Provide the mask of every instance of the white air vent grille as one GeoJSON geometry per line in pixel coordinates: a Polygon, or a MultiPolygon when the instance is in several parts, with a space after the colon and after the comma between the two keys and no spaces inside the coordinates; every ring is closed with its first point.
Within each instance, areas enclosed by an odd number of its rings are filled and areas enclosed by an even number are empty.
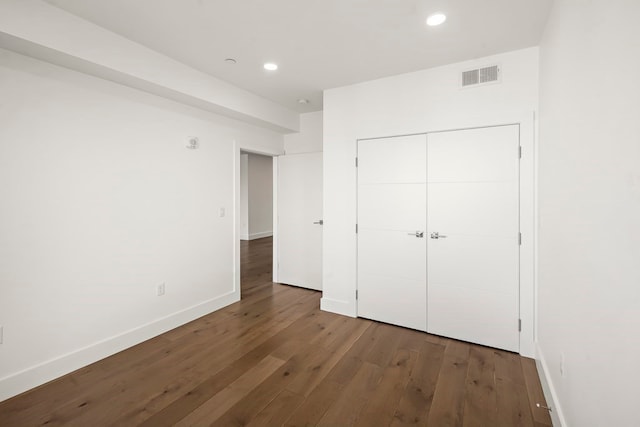
{"type": "Polygon", "coordinates": [[[492,82],[498,80],[498,67],[496,66],[492,66],[490,67],[486,67],[479,70],[480,79],[480,83],[492,82]]]}
{"type": "Polygon", "coordinates": [[[466,71],[462,73],[462,86],[466,86],[478,84],[479,82],[479,71],[480,70],[476,69],[474,70],[466,71]]]}
{"type": "Polygon", "coordinates": [[[477,69],[475,69],[462,72],[462,78],[461,83],[462,87],[465,87],[500,81],[500,71],[498,65],[491,66],[477,69]]]}

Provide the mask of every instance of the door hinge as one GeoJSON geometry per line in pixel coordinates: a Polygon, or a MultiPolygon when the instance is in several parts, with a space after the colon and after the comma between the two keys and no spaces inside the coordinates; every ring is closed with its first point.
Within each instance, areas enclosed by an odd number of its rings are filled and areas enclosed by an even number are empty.
{"type": "Polygon", "coordinates": [[[358,157],[356,157],[355,160],[355,167],[358,167],[358,157]]]}
{"type": "Polygon", "coordinates": [[[356,290],[356,300],[358,300],[358,290],[356,290]]]}
{"type": "Polygon", "coordinates": [[[518,319],[518,331],[521,332],[522,330],[522,320],[520,319],[518,319]]]}
{"type": "Polygon", "coordinates": [[[357,235],[358,232],[358,224],[355,224],[355,231],[357,235]]]}
{"type": "Polygon", "coordinates": [[[522,243],[522,234],[520,231],[518,239],[519,242],[519,245],[523,244],[522,243]]]}
{"type": "Polygon", "coordinates": [[[522,158],[522,146],[519,146],[519,158],[522,158]]]}

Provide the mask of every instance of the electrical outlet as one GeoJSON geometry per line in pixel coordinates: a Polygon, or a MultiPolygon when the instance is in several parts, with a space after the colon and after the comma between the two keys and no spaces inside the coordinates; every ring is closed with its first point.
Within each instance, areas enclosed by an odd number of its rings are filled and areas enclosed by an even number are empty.
{"type": "Polygon", "coordinates": [[[163,296],[165,293],[165,283],[163,283],[157,286],[157,296],[163,296]]]}

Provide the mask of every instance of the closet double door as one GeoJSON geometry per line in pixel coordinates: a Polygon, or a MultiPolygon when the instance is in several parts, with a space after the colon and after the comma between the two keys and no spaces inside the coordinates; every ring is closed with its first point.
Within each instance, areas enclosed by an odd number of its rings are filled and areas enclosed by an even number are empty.
{"type": "Polygon", "coordinates": [[[519,351],[519,126],[512,125],[358,141],[358,316],[368,318],[462,340],[512,351],[519,351]]]}

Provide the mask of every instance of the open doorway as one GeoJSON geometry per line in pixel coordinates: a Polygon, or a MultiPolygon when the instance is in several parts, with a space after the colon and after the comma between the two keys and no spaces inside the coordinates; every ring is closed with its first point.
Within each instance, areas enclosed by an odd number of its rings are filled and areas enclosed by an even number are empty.
{"type": "Polygon", "coordinates": [[[273,218],[274,207],[273,200],[274,187],[273,178],[273,157],[240,151],[240,219],[239,223],[241,284],[241,298],[248,296],[271,284],[272,272],[274,223],[273,218]]]}

